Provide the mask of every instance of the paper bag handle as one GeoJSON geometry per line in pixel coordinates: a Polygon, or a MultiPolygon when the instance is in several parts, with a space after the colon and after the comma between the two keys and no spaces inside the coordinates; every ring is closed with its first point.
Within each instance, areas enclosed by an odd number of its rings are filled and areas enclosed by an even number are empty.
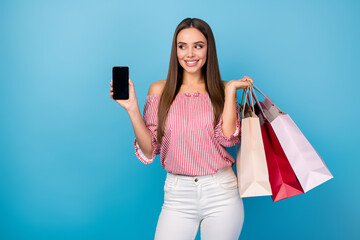
{"type": "Polygon", "coordinates": [[[253,99],[252,94],[253,93],[252,90],[251,86],[250,86],[246,88],[247,89],[243,91],[246,92],[245,97],[245,98],[242,111],[242,119],[244,119],[244,114],[246,103],[246,101],[248,97],[248,93],[250,90],[250,94],[251,104],[249,100],[250,110],[252,114],[253,117],[255,114],[253,99]],[[252,107],[252,112],[251,110],[252,107]]]}
{"type": "MultiPolygon", "coordinates": [[[[266,116],[265,115],[262,107],[261,104],[256,95],[256,92],[255,91],[251,92],[253,93],[255,101],[257,104],[259,108],[264,119],[266,119],[266,116]]],[[[265,96],[261,91],[257,89],[257,91],[258,91],[263,95],[265,96]]],[[[255,87],[252,83],[251,87],[255,87]]]]}
{"type": "MultiPolygon", "coordinates": [[[[267,98],[271,103],[271,104],[277,108],[280,113],[285,113],[271,100],[268,96],[267,98]]],[[[261,90],[252,83],[251,84],[255,90],[256,90],[260,93],[266,98],[266,95],[265,94],[261,92],[261,90]]],[[[254,90],[253,92],[255,92],[254,90]]]]}

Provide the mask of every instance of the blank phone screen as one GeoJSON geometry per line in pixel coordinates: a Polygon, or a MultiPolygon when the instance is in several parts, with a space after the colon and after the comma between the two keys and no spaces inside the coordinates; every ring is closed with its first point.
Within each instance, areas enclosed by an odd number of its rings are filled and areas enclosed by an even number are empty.
{"type": "Polygon", "coordinates": [[[129,78],[129,68],[127,67],[113,67],[113,99],[129,99],[129,82],[128,84],[129,78]]]}

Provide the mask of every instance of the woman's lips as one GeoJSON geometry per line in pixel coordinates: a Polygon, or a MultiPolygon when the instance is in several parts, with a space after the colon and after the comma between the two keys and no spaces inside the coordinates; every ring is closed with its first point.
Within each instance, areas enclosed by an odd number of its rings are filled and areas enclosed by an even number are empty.
{"type": "Polygon", "coordinates": [[[186,65],[190,67],[196,66],[199,60],[184,60],[186,65]]]}

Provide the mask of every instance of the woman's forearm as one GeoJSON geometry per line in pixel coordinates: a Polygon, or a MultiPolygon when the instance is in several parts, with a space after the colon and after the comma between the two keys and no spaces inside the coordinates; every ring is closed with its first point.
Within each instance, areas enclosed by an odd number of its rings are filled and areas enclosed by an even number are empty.
{"type": "Polygon", "coordinates": [[[232,87],[231,85],[227,85],[225,89],[225,100],[224,107],[222,115],[223,121],[222,127],[222,131],[225,137],[229,138],[231,135],[235,133],[236,127],[237,116],[236,101],[235,101],[237,97],[236,94],[236,88],[232,87]]]}
{"type": "Polygon", "coordinates": [[[139,108],[138,108],[134,111],[128,112],[128,114],[132,123],[132,125],[134,130],[135,136],[140,148],[147,158],[152,158],[152,153],[154,148],[152,145],[152,137],[151,137],[149,129],[147,128],[143,119],[139,108]]]}

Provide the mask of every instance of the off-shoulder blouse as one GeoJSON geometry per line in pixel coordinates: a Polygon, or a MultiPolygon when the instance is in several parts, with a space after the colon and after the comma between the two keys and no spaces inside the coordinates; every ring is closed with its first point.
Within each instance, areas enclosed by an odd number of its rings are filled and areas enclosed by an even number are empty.
{"type": "Polygon", "coordinates": [[[158,106],[161,95],[159,94],[148,95],[145,104],[143,112],[143,118],[146,126],[149,130],[152,138],[152,144],[154,148],[151,159],[148,159],[141,150],[136,139],[134,140],[135,153],[138,159],[145,164],[152,163],[156,156],[160,153],[160,161],[163,168],[168,172],[176,174],[191,176],[196,176],[214,174],[220,169],[231,166],[235,163],[234,159],[225,148],[233,146],[240,142],[240,126],[239,105],[235,98],[237,113],[236,130],[229,138],[225,137],[222,131],[222,114],[219,121],[214,130],[213,123],[214,117],[212,104],[209,94],[195,93],[187,93],[177,94],[169,110],[166,122],[161,146],[157,142],[157,120],[158,106]]]}

